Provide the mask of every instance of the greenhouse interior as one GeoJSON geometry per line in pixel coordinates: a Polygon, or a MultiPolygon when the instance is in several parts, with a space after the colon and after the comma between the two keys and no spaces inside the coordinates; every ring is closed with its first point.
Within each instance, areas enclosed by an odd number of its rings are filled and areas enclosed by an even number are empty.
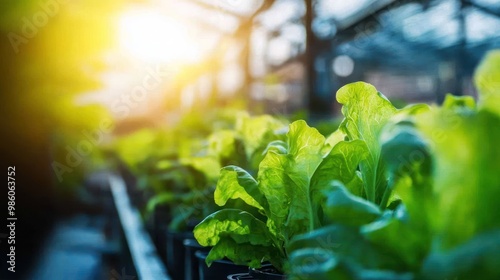
{"type": "Polygon", "coordinates": [[[92,279],[129,280],[235,280],[239,279],[282,280],[427,280],[500,279],[500,122],[500,0],[135,0],[26,0],[2,2],[0,21],[2,165],[6,179],[2,203],[5,219],[0,231],[1,279],[68,280],[92,279]]]}

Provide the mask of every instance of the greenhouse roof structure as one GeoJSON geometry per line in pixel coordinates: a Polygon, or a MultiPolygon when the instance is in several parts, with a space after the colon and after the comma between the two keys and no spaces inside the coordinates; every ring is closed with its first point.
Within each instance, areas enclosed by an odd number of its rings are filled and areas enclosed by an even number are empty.
{"type": "MultiPolygon", "coordinates": [[[[282,0],[264,1],[260,0],[244,1],[231,0],[223,1],[210,0],[166,1],[157,1],[168,6],[172,14],[199,25],[208,30],[203,37],[214,37],[208,41],[215,42],[223,36],[234,38],[250,37],[258,30],[267,34],[259,40],[250,39],[250,53],[261,53],[261,61],[249,54],[250,63],[245,71],[249,77],[247,83],[260,79],[270,72],[307,73],[305,90],[309,95],[310,110],[326,111],[327,98],[340,85],[334,81],[342,78],[342,83],[365,78],[355,75],[345,78],[330,69],[335,57],[343,55],[353,60],[358,67],[396,73],[430,73],[447,76],[456,81],[442,87],[446,90],[458,94],[473,94],[464,90],[464,78],[470,77],[475,66],[487,50],[500,46],[500,2],[492,0],[364,0],[342,1],[328,0],[306,1],[282,0]],[[296,62],[302,63],[306,71],[281,69],[296,62]]],[[[433,96],[439,103],[443,96],[433,96]]],[[[219,45],[214,43],[212,47],[215,52],[219,45]]]]}
{"type": "MultiPolygon", "coordinates": [[[[356,11],[343,13],[340,1],[321,1],[326,7],[328,2],[332,2],[332,9],[317,9],[319,21],[333,22],[337,29],[322,35],[330,38],[354,33],[358,37],[344,46],[343,50],[358,58],[365,57],[364,50],[370,50],[370,56],[365,58],[373,60],[390,58],[410,64],[417,63],[425,63],[430,59],[436,56],[451,56],[462,48],[473,55],[474,60],[479,59],[485,49],[499,46],[500,42],[500,17],[500,3],[493,1],[469,1],[442,0],[438,1],[355,1],[361,4],[356,11]],[[374,9],[378,10],[382,3],[392,8],[373,13],[374,9]],[[421,59],[422,50],[426,51],[427,59],[421,59]],[[377,33],[372,30],[375,26],[379,27],[377,33]],[[360,33],[367,35],[360,38],[360,33]],[[355,46],[363,46],[358,48],[351,48],[355,46]],[[333,3],[337,3],[337,9],[333,3]],[[372,23],[367,23],[369,19],[372,23]]],[[[352,8],[352,2],[346,6],[352,8]]]]}
{"type": "MultiPolygon", "coordinates": [[[[318,0],[313,2],[314,10],[312,29],[319,41],[332,41],[348,42],[344,49],[361,45],[372,52],[370,57],[375,59],[379,56],[383,56],[389,49],[404,59],[409,57],[413,49],[425,49],[437,52],[441,55],[446,54],[449,50],[465,45],[468,50],[479,49],[498,46],[500,42],[500,2],[492,0],[359,0],[348,1],[318,0]]],[[[305,13],[305,1],[285,0],[268,1],[256,0],[247,1],[229,0],[225,1],[207,0],[172,1],[159,0],[174,13],[188,19],[195,19],[209,28],[222,33],[233,33],[248,17],[257,16],[257,23],[273,31],[278,31],[289,23],[300,21],[305,13]]],[[[352,54],[362,58],[362,49],[357,52],[353,50],[352,54]]],[[[421,60],[413,59],[417,64],[421,60]]]]}

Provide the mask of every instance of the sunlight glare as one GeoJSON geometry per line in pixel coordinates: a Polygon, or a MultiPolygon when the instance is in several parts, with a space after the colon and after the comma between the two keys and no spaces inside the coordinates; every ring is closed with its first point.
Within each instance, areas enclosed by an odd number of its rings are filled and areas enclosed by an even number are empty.
{"type": "Polygon", "coordinates": [[[152,9],[141,8],[128,10],[121,15],[119,23],[119,40],[121,48],[129,55],[134,58],[143,61],[151,63],[183,63],[196,62],[200,57],[200,52],[194,39],[189,36],[189,32],[185,26],[161,13],[152,9]]]}

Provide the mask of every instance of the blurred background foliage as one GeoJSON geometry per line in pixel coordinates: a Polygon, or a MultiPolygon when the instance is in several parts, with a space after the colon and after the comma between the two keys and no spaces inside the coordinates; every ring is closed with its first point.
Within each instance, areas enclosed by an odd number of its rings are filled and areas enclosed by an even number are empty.
{"type": "MultiPolygon", "coordinates": [[[[56,203],[64,205],[65,213],[70,213],[72,207],[77,207],[67,195],[62,200],[55,187],[60,184],[55,175],[51,163],[55,161],[65,162],[67,155],[65,147],[74,145],[82,140],[82,130],[94,131],[102,121],[110,116],[108,110],[99,105],[80,106],[75,101],[75,96],[100,87],[99,72],[104,69],[103,52],[113,44],[111,16],[122,1],[46,1],[24,0],[22,1],[2,1],[0,13],[0,76],[1,146],[2,170],[6,170],[8,166],[16,166],[16,198],[18,219],[26,221],[17,226],[19,245],[17,249],[17,262],[20,267],[27,267],[45,233],[60,212],[56,212],[56,203]]],[[[83,162],[80,167],[71,170],[62,182],[65,186],[70,187],[81,184],[82,176],[86,167],[83,162]]]]}
{"type": "MultiPolygon", "coordinates": [[[[98,105],[79,106],[75,101],[75,95],[97,89],[102,86],[98,74],[104,69],[103,52],[113,44],[112,27],[110,15],[122,1],[94,1],[4,1],[1,12],[0,29],[1,35],[0,48],[2,63],[0,76],[2,87],[1,103],[3,116],[2,124],[3,152],[9,164],[19,165],[20,172],[30,171],[30,177],[39,185],[50,185],[53,179],[49,164],[51,155],[49,147],[60,149],[71,143],[71,134],[81,134],[82,130],[95,130],[102,120],[110,116],[107,110],[98,105]],[[68,142],[56,142],[54,147],[50,142],[51,136],[65,132],[68,142]]],[[[45,197],[46,188],[33,188],[41,191],[38,195],[45,197]]],[[[79,141],[82,137],[74,135],[74,141],[79,141]]]]}

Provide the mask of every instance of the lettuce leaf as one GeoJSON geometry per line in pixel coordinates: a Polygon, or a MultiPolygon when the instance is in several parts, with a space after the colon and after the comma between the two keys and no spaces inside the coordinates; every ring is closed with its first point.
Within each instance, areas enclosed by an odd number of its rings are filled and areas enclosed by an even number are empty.
{"type": "Polygon", "coordinates": [[[195,227],[194,235],[202,246],[214,246],[223,238],[230,238],[237,243],[249,243],[255,245],[270,246],[271,242],[268,236],[268,232],[265,223],[261,221],[249,213],[235,209],[223,209],[210,215],[203,220],[204,221],[195,227]]]}
{"type": "Polygon", "coordinates": [[[268,209],[268,204],[266,199],[258,188],[258,183],[248,172],[241,168],[236,166],[226,166],[221,171],[220,177],[217,184],[214,196],[215,202],[217,205],[222,206],[226,205],[227,201],[231,199],[241,199],[247,204],[260,210],[268,209]]]}
{"type": "Polygon", "coordinates": [[[323,190],[327,198],[325,205],[325,210],[326,214],[330,220],[335,223],[339,223],[352,226],[360,226],[374,221],[382,215],[382,213],[376,205],[366,200],[354,195],[350,194],[340,181],[333,181],[329,187],[323,190]]]}
{"type": "Polygon", "coordinates": [[[313,208],[310,187],[310,182],[313,175],[322,160],[321,151],[325,142],[325,138],[315,129],[310,127],[303,121],[296,121],[290,125],[290,129],[287,134],[288,142],[288,149],[286,154],[282,154],[271,150],[266,155],[260,164],[258,173],[259,189],[267,199],[269,206],[269,211],[267,215],[276,228],[276,232],[284,238],[308,231],[319,225],[319,221],[316,213],[313,208]]]}
{"type": "MultiPolygon", "coordinates": [[[[361,142],[344,143],[337,149],[332,149],[330,155],[325,157],[324,152],[327,145],[325,137],[315,129],[308,126],[305,121],[296,121],[290,125],[285,142],[280,140],[271,142],[266,149],[265,157],[260,162],[256,180],[250,173],[237,166],[227,166],[222,169],[216,189],[214,199],[218,205],[223,206],[231,200],[242,200],[249,206],[260,211],[265,217],[261,223],[265,225],[265,237],[272,241],[272,247],[268,244],[255,244],[248,242],[239,242],[231,235],[219,230],[202,230],[210,228],[209,223],[223,225],[227,219],[237,219],[237,216],[227,217],[220,211],[213,214],[199,224],[195,229],[195,236],[201,244],[213,246],[210,260],[221,257],[225,257],[254,266],[264,260],[269,260],[277,269],[282,269],[287,256],[285,249],[286,245],[293,236],[307,232],[321,226],[323,221],[321,208],[324,196],[321,190],[332,180],[345,178],[349,180],[354,178],[356,162],[351,162],[351,159],[342,159],[343,153],[349,149],[356,149],[361,142]],[[237,246],[241,244],[248,245],[269,246],[269,252],[258,257],[254,254],[260,250],[246,253],[239,248],[230,248],[231,244],[237,246]],[[350,163],[347,167],[342,166],[338,172],[331,172],[330,166],[325,165],[322,170],[317,169],[325,159],[331,162],[338,162],[342,165],[350,163]],[[232,254],[236,251],[240,252],[238,258],[232,254]],[[217,246],[222,241],[224,245],[217,246]]],[[[240,225],[246,225],[248,217],[241,217],[240,225]]],[[[262,234],[262,229],[259,225],[258,233],[262,234]]],[[[244,233],[250,236],[255,233],[249,232],[244,233]]]]}
{"type": "MultiPolygon", "coordinates": [[[[339,103],[343,105],[342,112],[345,118],[340,125],[339,130],[343,131],[350,140],[361,140],[365,142],[369,155],[360,162],[360,169],[364,184],[364,189],[367,199],[371,202],[378,204],[382,203],[382,198],[387,186],[387,181],[385,175],[385,165],[380,159],[380,147],[379,136],[383,127],[392,116],[396,114],[397,110],[375,87],[370,84],[362,82],[356,82],[345,86],[339,89],[336,96],[339,103]]],[[[380,205],[384,209],[386,205],[380,205]]]]}

